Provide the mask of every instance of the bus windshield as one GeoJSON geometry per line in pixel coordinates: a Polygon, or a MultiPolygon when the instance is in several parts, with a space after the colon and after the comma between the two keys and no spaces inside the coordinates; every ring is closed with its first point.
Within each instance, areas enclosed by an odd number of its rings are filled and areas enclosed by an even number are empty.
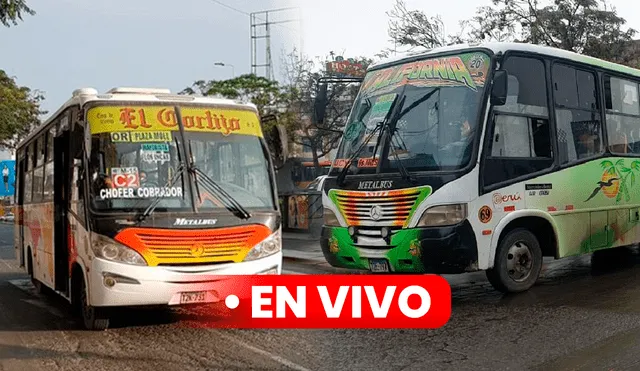
{"type": "MultiPolygon", "coordinates": [[[[185,131],[185,139],[181,136],[172,107],[150,106],[133,107],[111,106],[94,107],[87,112],[91,135],[89,177],[92,206],[96,211],[141,211],[150,206],[155,199],[160,198],[154,212],[171,211],[189,211],[192,207],[187,172],[179,173],[180,163],[188,164],[181,143],[184,139],[191,152],[194,164],[246,209],[276,209],[266,150],[261,139],[262,135],[257,115],[250,111],[209,108],[181,107],[185,131]]],[[[200,197],[196,197],[198,209],[205,210],[225,209],[224,204],[201,185],[197,188],[200,197]]]]}
{"type": "Polygon", "coordinates": [[[490,57],[482,51],[451,56],[417,61],[369,72],[366,76],[347,124],[343,138],[338,149],[332,173],[342,169],[351,157],[356,156],[351,164],[350,174],[373,173],[377,171],[384,144],[388,147],[387,155],[380,167],[382,172],[398,172],[400,161],[408,171],[428,171],[453,170],[464,168],[470,161],[474,138],[479,131],[479,114],[482,103],[484,86],[490,63],[490,57]],[[379,131],[371,135],[385,118],[391,115],[394,101],[403,101],[401,109],[389,126],[395,129],[387,144],[379,142],[379,131]]]}

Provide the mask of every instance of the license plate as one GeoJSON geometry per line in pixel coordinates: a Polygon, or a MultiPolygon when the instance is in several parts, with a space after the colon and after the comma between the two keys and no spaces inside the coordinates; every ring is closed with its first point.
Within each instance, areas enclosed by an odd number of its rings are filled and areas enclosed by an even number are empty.
{"type": "Polygon", "coordinates": [[[206,301],[207,296],[205,291],[201,292],[195,292],[181,293],[181,296],[180,303],[183,304],[202,303],[206,301]]]}
{"type": "Polygon", "coordinates": [[[369,266],[371,271],[376,273],[389,272],[389,266],[387,260],[383,259],[370,259],[369,262],[369,266]]]}

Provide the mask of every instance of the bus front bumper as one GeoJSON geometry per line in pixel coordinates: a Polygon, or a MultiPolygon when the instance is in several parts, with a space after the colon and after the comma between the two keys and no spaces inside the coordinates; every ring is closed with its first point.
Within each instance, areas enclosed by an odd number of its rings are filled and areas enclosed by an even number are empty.
{"type": "Polygon", "coordinates": [[[91,267],[88,271],[89,281],[89,304],[96,307],[176,305],[186,304],[181,301],[182,293],[192,293],[205,292],[205,300],[192,303],[197,304],[217,302],[226,299],[215,296],[215,289],[221,285],[225,285],[224,281],[216,280],[216,276],[267,274],[281,274],[283,257],[281,251],[273,255],[258,260],[247,262],[199,266],[164,267],[160,266],[153,267],[135,266],[117,263],[96,258],[92,262],[91,267]]]}
{"type": "Polygon", "coordinates": [[[321,241],[321,247],[325,258],[330,265],[337,267],[364,270],[370,270],[372,260],[384,261],[388,264],[389,272],[400,273],[418,273],[451,274],[476,271],[478,267],[478,252],[476,239],[472,228],[468,220],[456,226],[403,229],[399,230],[392,236],[390,245],[386,245],[379,237],[377,241],[358,239],[358,243],[354,243],[348,232],[347,228],[323,226],[321,241]]]}

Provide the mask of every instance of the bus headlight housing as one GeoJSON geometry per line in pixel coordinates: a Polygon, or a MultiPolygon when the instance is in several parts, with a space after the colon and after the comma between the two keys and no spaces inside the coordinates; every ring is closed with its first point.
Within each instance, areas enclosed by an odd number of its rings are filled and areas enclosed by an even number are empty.
{"type": "Polygon", "coordinates": [[[107,260],[127,264],[143,266],[147,266],[147,263],[143,257],[136,251],[117,242],[103,236],[94,234],[91,246],[95,256],[107,260]]]}
{"type": "Polygon", "coordinates": [[[417,227],[424,227],[447,226],[458,224],[467,218],[467,204],[453,204],[451,205],[442,205],[429,208],[424,212],[417,224],[417,227]]]}
{"type": "Polygon", "coordinates": [[[244,261],[251,261],[267,257],[277,253],[281,250],[282,246],[282,242],[280,230],[279,228],[275,233],[272,234],[256,245],[252,248],[244,259],[244,261]]]}
{"type": "Polygon", "coordinates": [[[323,222],[324,226],[331,227],[339,227],[340,225],[339,221],[335,213],[330,209],[325,207],[324,209],[323,207],[323,222]]]}

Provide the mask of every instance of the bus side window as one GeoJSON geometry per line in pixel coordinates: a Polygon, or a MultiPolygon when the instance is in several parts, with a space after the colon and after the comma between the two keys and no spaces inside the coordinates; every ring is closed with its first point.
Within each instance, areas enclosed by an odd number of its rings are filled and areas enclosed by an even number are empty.
{"type": "Polygon", "coordinates": [[[559,148],[563,150],[560,154],[560,164],[568,164],[586,158],[594,157],[603,152],[602,133],[599,102],[597,98],[596,82],[595,73],[577,69],[573,67],[557,63],[553,65],[552,74],[556,119],[556,123],[559,148]]]}
{"type": "Polygon", "coordinates": [[[547,103],[547,87],[544,63],[541,59],[516,56],[510,56],[506,60],[502,68],[508,72],[508,91],[506,105],[493,107],[493,120],[489,125],[488,147],[485,155],[484,168],[493,170],[484,172],[484,186],[498,184],[516,178],[539,172],[551,167],[553,163],[553,155],[547,103]]]}
{"type": "Polygon", "coordinates": [[[615,154],[635,154],[640,153],[640,132],[638,129],[640,126],[640,109],[638,88],[638,84],[632,81],[620,79],[615,77],[605,76],[604,79],[606,110],[606,121],[608,138],[608,146],[611,152],[615,154]]]}

